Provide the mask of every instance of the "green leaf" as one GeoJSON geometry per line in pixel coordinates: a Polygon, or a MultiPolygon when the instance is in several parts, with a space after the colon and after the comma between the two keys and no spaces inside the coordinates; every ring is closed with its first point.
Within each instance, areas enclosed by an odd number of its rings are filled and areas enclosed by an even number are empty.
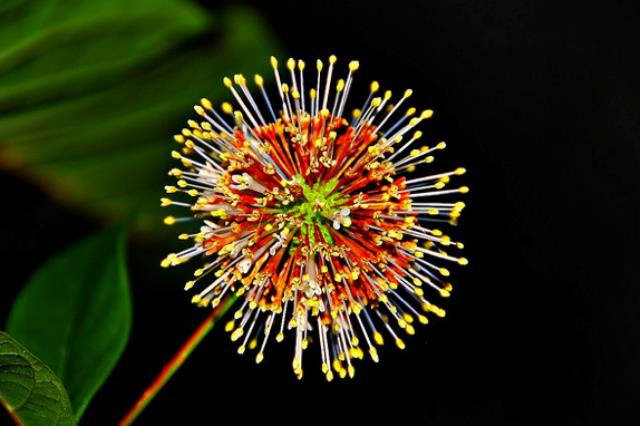
{"type": "MultiPolygon", "coordinates": [[[[127,32],[107,25],[95,30],[95,38],[85,40],[86,28],[76,34],[71,27],[66,30],[87,51],[70,66],[55,55],[68,59],[79,53],[75,42],[55,44],[44,49],[51,60],[31,58],[38,63],[37,71],[22,74],[21,56],[11,52],[13,34],[0,30],[0,167],[17,173],[44,187],[51,196],[73,207],[98,217],[115,221],[134,212],[138,229],[155,231],[162,220],[158,200],[167,181],[166,173],[173,164],[169,154],[173,147],[172,135],[180,131],[187,119],[196,117],[191,107],[203,97],[208,97],[217,104],[230,98],[228,91],[221,83],[223,76],[241,72],[251,78],[254,73],[270,73],[268,56],[281,50],[264,21],[249,8],[228,7],[214,20],[187,3],[174,0],[129,0],[127,4],[143,3],[155,11],[144,15],[147,19],[164,13],[186,23],[184,29],[165,35],[165,21],[154,20],[143,32],[149,38],[139,46],[155,46],[145,57],[146,48],[125,48],[127,32]],[[96,63],[103,53],[110,59],[96,63]],[[174,6],[165,9],[165,2],[174,6]],[[187,44],[183,35],[189,35],[187,44]]],[[[19,1],[12,9],[24,9],[28,15],[36,8],[19,1]]],[[[11,23],[10,13],[0,8],[0,29],[3,22],[11,23]]],[[[110,1],[98,0],[106,6],[110,1]]]]}
{"type": "Polygon", "coordinates": [[[0,13],[0,111],[28,107],[76,94],[111,86],[116,83],[123,73],[158,55],[167,51],[189,37],[203,32],[208,26],[208,15],[193,4],[180,0],[94,0],[90,2],[79,0],[32,0],[28,2],[17,2],[0,13]]]}
{"type": "Polygon", "coordinates": [[[0,331],[0,401],[18,423],[28,426],[72,426],[76,424],[69,398],[60,380],[51,369],[27,350],[18,342],[5,333],[0,331]]]}
{"type": "Polygon", "coordinates": [[[125,236],[123,231],[115,232],[110,230],[81,241],[45,263],[32,277],[19,295],[9,315],[7,331],[50,367],[64,383],[78,420],[90,401],[111,372],[125,348],[130,331],[132,314],[125,260],[125,236]]]}

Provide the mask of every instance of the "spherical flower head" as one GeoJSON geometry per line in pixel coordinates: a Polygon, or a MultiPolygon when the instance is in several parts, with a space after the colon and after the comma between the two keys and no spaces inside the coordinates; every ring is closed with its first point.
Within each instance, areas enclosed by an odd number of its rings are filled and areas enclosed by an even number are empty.
{"type": "Polygon", "coordinates": [[[416,324],[426,324],[428,312],[441,317],[446,313],[431,300],[437,297],[448,297],[452,289],[445,263],[465,265],[468,261],[457,253],[463,247],[436,227],[456,223],[465,204],[452,198],[469,190],[466,186],[447,188],[451,180],[465,173],[464,169],[410,177],[415,170],[425,171],[445,142],[419,147],[422,132],[414,129],[434,114],[428,109],[419,114],[403,105],[413,92],[407,89],[396,101],[389,90],[379,95],[380,85],[373,81],[368,99],[347,118],[344,113],[359,62],[349,62],[346,79],[336,79],[336,57],[330,56],[327,67],[317,60],[315,75],[305,81],[305,62],[289,59],[281,76],[276,58],[271,58],[277,89],[276,97],[269,97],[261,75],[253,78],[257,89],[251,92],[243,75],[223,79],[236,103],[224,103],[218,112],[207,98],[194,108],[201,121],[192,120],[174,139],[182,148],[171,155],[182,164],[168,173],[177,179],[176,185],[165,187],[167,194],[182,193],[182,201],[162,198],[161,205],[185,207],[190,213],[184,217],[167,216],[166,225],[196,220],[201,227],[178,238],[193,242],[186,250],[166,256],[161,266],[175,266],[195,257],[206,260],[184,288],[198,288],[192,302],[200,306],[216,306],[233,292],[242,299],[226,329],[242,354],[248,349],[256,350],[255,362],[261,363],[269,340],[283,341],[285,334],[294,335],[293,371],[301,379],[303,372],[303,355],[312,340],[320,352],[322,373],[329,379],[355,375],[354,363],[367,355],[376,363],[379,359],[376,347],[388,340],[404,350],[403,333],[414,335],[416,324]]]}

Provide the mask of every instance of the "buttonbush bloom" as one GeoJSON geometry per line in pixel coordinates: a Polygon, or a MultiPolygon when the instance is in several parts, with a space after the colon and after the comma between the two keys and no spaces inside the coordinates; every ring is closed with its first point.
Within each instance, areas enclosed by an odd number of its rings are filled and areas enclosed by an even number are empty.
{"type": "Polygon", "coordinates": [[[256,349],[255,362],[261,362],[271,337],[280,342],[288,332],[294,337],[293,370],[300,379],[303,373],[303,354],[312,343],[319,349],[322,371],[328,380],[355,375],[354,363],[367,355],[378,363],[377,346],[389,339],[404,350],[403,332],[413,336],[417,323],[426,324],[428,312],[443,317],[445,311],[432,302],[435,297],[448,297],[452,289],[446,263],[465,265],[468,261],[457,253],[464,247],[438,228],[456,223],[465,205],[454,197],[469,190],[466,186],[448,188],[450,181],[465,173],[464,167],[445,172],[427,173],[436,153],[446,148],[444,142],[418,147],[422,132],[415,128],[434,114],[429,108],[417,114],[415,108],[404,106],[413,91],[407,90],[395,100],[390,90],[380,94],[379,83],[371,83],[369,97],[349,114],[344,114],[359,62],[349,62],[346,79],[337,79],[336,57],[331,55],[327,66],[319,59],[312,76],[305,75],[305,62],[289,59],[281,75],[276,58],[271,58],[277,91],[275,98],[268,95],[262,77],[256,74],[253,94],[243,74],[223,79],[236,104],[223,103],[219,112],[207,98],[194,108],[200,120],[188,120],[188,127],[174,137],[180,148],[171,155],[182,164],[168,173],[178,181],[165,192],[181,196],[178,200],[162,198],[162,206],[183,206],[189,213],[183,217],[167,216],[166,225],[195,220],[201,227],[178,237],[190,241],[188,248],[168,255],[161,263],[166,268],[196,257],[205,259],[185,288],[197,290],[192,301],[200,306],[217,306],[225,296],[235,293],[241,300],[232,320],[225,327],[239,344],[238,353],[256,349]]]}

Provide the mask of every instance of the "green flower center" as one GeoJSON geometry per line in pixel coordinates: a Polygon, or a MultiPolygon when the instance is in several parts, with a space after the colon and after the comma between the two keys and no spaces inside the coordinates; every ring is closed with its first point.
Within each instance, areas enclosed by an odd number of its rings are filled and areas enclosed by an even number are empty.
{"type": "Polygon", "coordinates": [[[333,240],[327,226],[330,226],[335,214],[348,199],[348,196],[344,196],[340,191],[335,191],[338,181],[337,179],[332,179],[326,182],[318,181],[311,186],[308,185],[302,176],[298,175],[294,178],[303,190],[303,196],[299,199],[299,203],[293,205],[285,212],[295,217],[299,217],[303,220],[301,231],[303,236],[308,235],[312,245],[315,241],[315,227],[320,232],[327,241],[333,244],[333,240]]]}

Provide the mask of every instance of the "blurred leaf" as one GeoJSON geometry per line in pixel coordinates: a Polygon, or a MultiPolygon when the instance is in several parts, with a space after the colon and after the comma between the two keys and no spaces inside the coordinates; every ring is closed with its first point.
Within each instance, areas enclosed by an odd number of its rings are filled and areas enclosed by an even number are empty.
{"type": "MultiPolygon", "coordinates": [[[[172,164],[168,153],[173,149],[171,135],[179,131],[186,119],[194,116],[191,106],[204,96],[218,102],[229,94],[221,83],[223,75],[242,72],[250,76],[254,73],[268,71],[268,56],[277,52],[278,46],[262,19],[249,9],[234,7],[222,11],[216,20],[216,33],[185,46],[177,47],[105,83],[105,88],[98,88],[104,77],[86,71],[82,78],[88,90],[62,85],[57,97],[28,108],[18,109],[0,116],[0,166],[25,176],[45,187],[52,196],[72,206],[100,217],[114,219],[135,211],[139,229],[154,230],[161,222],[158,199],[162,194],[162,186],[167,182],[166,173],[172,164]]],[[[94,47],[100,51],[117,56],[121,44],[102,41],[94,47]]],[[[10,98],[1,94],[17,89],[0,75],[0,106],[10,98]]],[[[62,65],[54,61],[50,71],[43,62],[40,75],[43,79],[51,72],[58,72],[62,65]]],[[[76,51],[73,44],[59,45],[56,49],[76,51]]],[[[110,34],[108,41],[116,37],[111,29],[100,32],[110,34]]],[[[33,102],[27,98],[20,106],[33,102]]]]}
{"type": "Polygon", "coordinates": [[[187,38],[203,32],[209,24],[207,15],[194,5],[182,0],[94,0],[90,2],[79,0],[34,0],[16,2],[0,13],[0,110],[15,110],[48,101],[55,101],[99,88],[108,88],[118,83],[120,77],[124,72],[161,53],[165,52],[187,38]]]}
{"type": "Polygon", "coordinates": [[[76,424],[67,393],[57,376],[43,363],[7,334],[0,331],[0,401],[20,424],[28,426],[71,426],[76,424]]]}
{"type": "Polygon", "coordinates": [[[125,348],[129,336],[132,313],[125,259],[125,240],[124,232],[107,231],[89,238],[76,244],[47,262],[35,273],[19,295],[9,315],[7,331],[47,364],[60,378],[66,387],[77,418],[81,416],[89,402],[111,372],[125,348]]]}

